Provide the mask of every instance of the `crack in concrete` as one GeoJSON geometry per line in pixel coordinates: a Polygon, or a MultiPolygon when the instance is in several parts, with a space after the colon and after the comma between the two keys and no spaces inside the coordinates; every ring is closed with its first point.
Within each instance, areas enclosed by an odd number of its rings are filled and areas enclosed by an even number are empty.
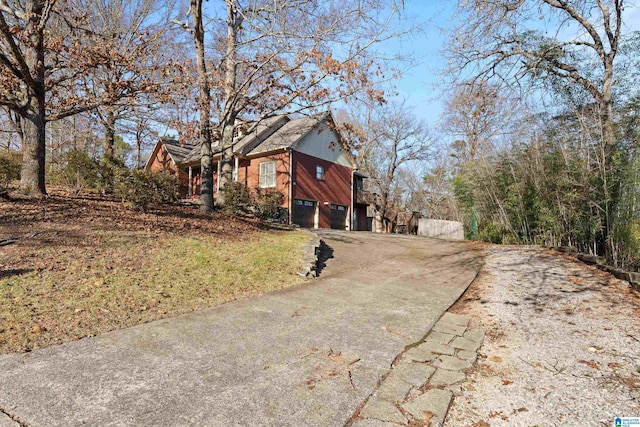
{"type": "Polygon", "coordinates": [[[12,414],[2,407],[0,407],[0,414],[4,414],[5,415],[19,426],[22,427],[29,427],[29,425],[18,417],[12,414]]]}
{"type": "MultiPolygon", "coordinates": [[[[382,376],[375,388],[367,398],[363,401],[345,424],[344,427],[352,427],[361,417],[361,412],[370,400],[398,365],[402,363],[403,357],[408,351],[421,345],[427,342],[428,337],[433,334],[435,327],[444,321],[445,316],[458,316],[466,320],[464,327],[464,333],[470,330],[470,324],[469,320],[466,316],[452,315],[445,311],[430,327],[425,335],[420,339],[414,343],[407,345],[402,352],[397,355],[391,364],[391,370],[382,376]]],[[[412,390],[419,390],[423,391],[433,389],[440,389],[449,393],[449,398],[443,414],[437,415],[438,411],[434,412],[428,411],[429,417],[423,420],[415,420],[415,412],[404,407],[402,403],[398,401],[393,402],[389,401],[407,420],[401,425],[412,425],[413,422],[418,421],[426,422],[430,425],[443,423],[454,397],[453,391],[447,388],[447,384],[453,385],[460,382],[460,380],[451,383],[447,382],[441,385],[431,384],[434,374],[432,371],[426,383],[420,387],[412,387],[412,390]]],[[[451,332],[452,336],[464,336],[457,332],[451,332]]],[[[410,398],[406,395],[402,402],[406,403],[410,398]]],[[[430,365],[438,369],[441,365],[434,365],[432,361],[430,365]]],[[[445,333],[441,331],[435,331],[437,333],[445,333]]],[[[480,337],[481,342],[484,337],[480,337]]],[[[398,422],[394,419],[394,423],[398,422]]],[[[477,355],[477,348],[475,352],[477,355]]],[[[455,352],[459,351],[454,349],[455,352]]]]}

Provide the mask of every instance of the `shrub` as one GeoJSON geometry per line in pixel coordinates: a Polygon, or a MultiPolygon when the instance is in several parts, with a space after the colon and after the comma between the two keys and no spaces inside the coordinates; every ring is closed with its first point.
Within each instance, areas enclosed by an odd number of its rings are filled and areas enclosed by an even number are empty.
{"type": "Polygon", "coordinates": [[[138,211],[146,212],[150,205],[160,202],[161,200],[157,192],[151,175],[143,171],[139,170],[131,171],[125,168],[114,169],[114,194],[119,197],[128,204],[131,209],[138,211]]]}
{"type": "Polygon", "coordinates": [[[487,221],[489,222],[479,225],[478,236],[477,235],[478,240],[479,240],[496,244],[504,244],[504,237],[508,234],[506,229],[502,225],[497,223],[493,221],[487,221]]]}
{"type": "Polygon", "coordinates": [[[22,157],[21,153],[14,151],[5,151],[0,153],[0,190],[7,190],[11,185],[12,181],[20,179],[21,166],[22,162],[22,157]]]}
{"type": "Polygon", "coordinates": [[[254,202],[253,198],[249,189],[244,184],[237,182],[228,182],[222,187],[221,192],[224,199],[224,204],[222,210],[230,214],[237,214],[248,213],[254,202]]]}
{"type": "Polygon", "coordinates": [[[81,192],[86,188],[90,188],[94,189],[98,187],[100,168],[100,164],[85,152],[77,149],[66,152],[63,158],[64,166],[61,170],[51,173],[51,182],[58,183],[64,185],[76,194],[81,192]]]}
{"type": "Polygon", "coordinates": [[[255,212],[256,216],[264,220],[271,219],[279,219],[281,210],[281,206],[284,200],[284,196],[281,192],[274,190],[266,190],[258,188],[256,189],[255,206],[255,212]]]}
{"type": "Polygon", "coordinates": [[[178,180],[174,175],[164,172],[151,172],[150,177],[160,202],[169,203],[177,201],[180,197],[179,190],[179,184],[178,180]]]}
{"type": "Polygon", "coordinates": [[[130,170],[125,165],[124,160],[114,156],[105,156],[98,166],[98,173],[97,188],[104,194],[110,194],[115,193],[115,188],[118,184],[118,179],[124,174],[130,170]]]}

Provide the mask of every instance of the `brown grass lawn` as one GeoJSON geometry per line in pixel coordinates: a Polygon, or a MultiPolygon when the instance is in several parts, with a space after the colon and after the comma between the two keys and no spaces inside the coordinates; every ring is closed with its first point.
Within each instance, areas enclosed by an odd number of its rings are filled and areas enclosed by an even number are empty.
{"type": "Polygon", "coordinates": [[[219,214],[203,215],[195,207],[169,206],[158,208],[146,214],[129,211],[119,202],[95,198],[71,198],[56,193],[42,200],[19,199],[0,202],[0,239],[17,238],[17,243],[0,247],[0,353],[22,352],[209,307],[243,297],[271,291],[300,283],[303,279],[295,273],[302,263],[302,247],[308,240],[307,232],[270,230],[256,221],[229,217],[219,214]]]}

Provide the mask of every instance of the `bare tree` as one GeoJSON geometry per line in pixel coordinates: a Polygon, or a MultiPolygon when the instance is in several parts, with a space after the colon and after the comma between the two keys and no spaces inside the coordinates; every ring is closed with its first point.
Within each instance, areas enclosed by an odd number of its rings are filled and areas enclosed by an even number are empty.
{"type": "MultiPolygon", "coordinates": [[[[362,140],[358,155],[363,171],[368,175],[374,186],[374,190],[380,195],[380,212],[383,222],[387,216],[388,211],[393,204],[394,193],[402,193],[405,189],[398,187],[398,174],[402,168],[409,168],[415,163],[423,162],[433,157],[434,143],[429,130],[424,122],[417,119],[411,110],[402,103],[392,103],[388,105],[378,106],[373,109],[367,108],[361,115],[362,140]]],[[[385,223],[386,231],[390,231],[391,224],[385,223]]]]}
{"type": "Polygon", "coordinates": [[[18,148],[21,146],[22,132],[20,124],[20,116],[16,114],[10,109],[6,107],[2,107],[0,110],[0,135],[2,135],[2,139],[6,141],[6,149],[11,151],[12,148],[18,148]]]}
{"type": "MultiPolygon", "coordinates": [[[[0,104],[9,108],[20,117],[23,139],[22,143],[23,159],[20,188],[23,192],[38,195],[46,194],[45,179],[45,157],[46,123],[91,110],[103,105],[110,105],[120,99],[132,96],[137,92],[128,80],[116,82],[104,90],[95,92],[88,89],[85,83],[88,74],[106,65],[125,67],[125,75],[136,66],[137,52],[123,52],[116,49],[121,34],[104,34],[91,27],[92,16],[87,9],[74,7],[75,3],[70,1],[62,2],[54,0],[7,0],[0,3],[0,92],[0,104]]],[[[137,40],[144,40],[149,34],[143,31],[129,36],[137,40]]]]}
{"type": "Polygon", "coordinates": [[[459,162],[466,162],[475,159],[477,155],[490,151],[500,138],[515,134],[517,120],[522,111],[522,107],[513,97],[508,95],[497,86],[484,82],[464,82],[455,86],[453,91],[445,101],[442,125],[442,130],[454,139],[452,147],[459,162]]]}
{"type": "MultiPolygon", "coordinates": [[[[222,155],[220,183],[224,185],[232,176],[231,157],[234,131],[238,117],[258,121],[283,111],[294,112],[314,112],[357,93],[365,93],[371,97],[381,99],[382,93],[375,88],[375,83],[389,79],[382,64],[376,61],[373,47],[398,34],[390,32],[390,25],[402,7],[393,0],[348,0],[344,1],[292,0],[254,0],[243,3],[237,0],[225,0],[224,15],[212,18],[211,64],[208,70],[199,68],[214,84],[215,96],[203,95],[214,102],[213,106],[219,113],[217,127],[220,133],[222,155]]],[[[195,0],[191,2],[190,21],[195,24],[198,4],[195,0]]],[[[208,56],[198,53],[203,59],[208,56]]]]}
{"type": "Polygon", "coordinates": [[[103,49],[99,62],[84,78],[83,84],[70,87],[71,91],[82,93],[93,99],[101,98],[105,100],[94,111],[95,117],[103,124],[105,137],[103,148],[103,155],[106,160],[114,156],[114,143],[118,122],[128,117],[135,108],[164,99],[169,92],[170,75],[169,71],[175,60],[168,53],[163,47],[172,42],[170,20],[172,9],[164,0],[70,0],[74,8],[87,11],[91,18],[86,22],[86,28],[95,36],[88,39],[86,43],[95,43],[98,39],[103,49]],[[153,100],[138,98],[156,96],[153,100]]]}
{"type": "Polygon", "coordinates": [[[211,122],[211,92],[210,77],[207,65],[205,47],[205,30],[203,14],[203,0],[190,0],[190,5],[185,22],[173,21],[179,24],[193,36],[196,57],[199,93],[198,99],[199,121],[199,137],[201,149],[201,211],[210,212],[214,209],[213,190],[213,170],[212,161],[213,155],[212,146],[213,138],[211,122]]]}
{"type": "Polygon", "coordinates": [[[606,201],[603,229],[604,240],[610,249],[611,213],[616,191],[608,179],[617,145],[614,129],[613,106],[614,84],[616,80],[615,60],[621,43],[625,0],[521,0],[517,1],[471,0],[460,0],[458,4],[458,16],[461,23],[452,37],[449,52],[453,75],[458,79],[498,79],[511,84],[539,83],[556,91],[580,91],[590,98],[590,102],[596,106],[599,119],[603,172],[602,190],[606,201]]]}

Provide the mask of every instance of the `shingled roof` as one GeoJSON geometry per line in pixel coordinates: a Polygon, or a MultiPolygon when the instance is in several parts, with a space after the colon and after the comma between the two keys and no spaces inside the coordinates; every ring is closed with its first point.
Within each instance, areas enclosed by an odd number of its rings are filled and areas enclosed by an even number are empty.
{"type": "MultiPolygon", "coordinates": [[[[233,151],[244,156],[256,155],[288,148],[295,148],[296,144],[322,121],[329,116],[328,112],[296,119],[292,119],[287,115],[279,115],[248,124],[250,131],[234,143],[233,151]]],[[[173,159],[178,163],[192,163],[200,160],[201,156],[200,144],[186,145],[191,148],[186,154],[182,153],[181,160],[173,159]]],[[[220,154],[219,148],[214,154],[220,154]]]]}
{"type": "Polygon", "coordinates": [[[322,113],[311,116],[290,120],[276,130],[267,138],[256,146],[240,153],[247,156],[261,154],[282,149],[291,148],[295,148],[296,144],[306,135],[314,129],[323,120],[327,117],[328,113],[322,113]]]}
{"type": "Polygon", "coordinates": [[[164,145],[166,150],[169,154],[172,159],[176,164],[184,162],[187,157],[193,151],[196,146],[192,144],[188,143],[181,143],[175,139],[165,138],[161,140],[164,145]]]}

